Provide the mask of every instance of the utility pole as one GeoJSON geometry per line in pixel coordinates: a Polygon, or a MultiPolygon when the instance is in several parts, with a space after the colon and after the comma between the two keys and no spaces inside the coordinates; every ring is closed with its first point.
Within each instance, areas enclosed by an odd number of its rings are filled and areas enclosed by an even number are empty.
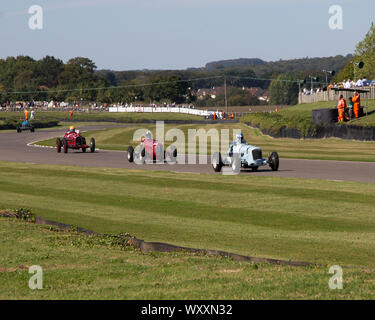
{"type": "Polygon", "coordinates": [[[228,110],[227,99],[227,88],[226,81],[226,77],[224,77],[224,83],[225,99],[225,104],[226,114],[228,114],[228,110]]]}

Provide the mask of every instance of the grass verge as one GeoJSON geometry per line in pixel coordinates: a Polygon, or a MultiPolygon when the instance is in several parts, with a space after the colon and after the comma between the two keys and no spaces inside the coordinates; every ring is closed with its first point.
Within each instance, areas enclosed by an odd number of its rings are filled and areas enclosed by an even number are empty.
{"type": "Polygon", "coordinates": [[[375,184],[279,178],[241,175],[235,176],[180,174],[168,172],[152,172],[97,168],[86,168],[8,163],[0,163],[0,208],[26,207],[46,219],[76,225],[102,233],[116,233],[127,232],[147,241],[159,241],[187,247],[220,250],[252,256],[328,264],[350,265],[375,267],[375,258],[373,254],[375,247],[375,204],[374,200],[375,184]]]}
{"type": "Polygon", "coordinates": [[[63,232],[53,227],[36,225],[11,219],[0,218],[0,242],[4,250],[0,250],[0,258],[2,262],[0,269],[0,299],[189,299],[374,299],[374,271],[368,268],[344,267],[344,285],[342,290],[330,290],[328,286],[330,275],[327,267],[307,267],[299,268],[273,265],[235,262],[225,258],[178,253],[153,253],[143,254],[131,248],[124,248],[95,236],[89,236],[72,232],[63,232]],[[27,269],[32,265],[40,265],[43,269],[43,290],[29,290],[28,283],[30,276],[27,269]]]}

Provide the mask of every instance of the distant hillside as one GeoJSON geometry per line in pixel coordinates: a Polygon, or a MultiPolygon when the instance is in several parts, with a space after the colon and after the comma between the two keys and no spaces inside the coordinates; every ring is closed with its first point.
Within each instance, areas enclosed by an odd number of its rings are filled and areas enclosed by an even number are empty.
{"type": "Polygon", "coordinates": [[[342,70],[353,56],[351,54],[346,56],[338,55],[333,57],[305,58],[285,60],[273,61],[267,62],[257,58],[251,59],[242,58],[240,59],[233,59],[211,62],[207,63],[205,67],[209,71],[234,68],[239,69],[248,69],[250,66],[258,76],[263,76],[269,74],[273,74],[288,73],[295,74],[306,71],[317,72],[324,70],[334,70],[338,71],[342,70]]]}
{"type": "Polygon", "coordinates": [[[255,67],[259,65],[265,64],[266,62],[260,59],[256,58],[241,58],[237,59],[223,60],[220,61],[210,62],[205,65],[206,70],[212,70],[229,68],[240,67],[255,67]]]}
{"type": "MultiPolygon", "coordinates": [[[[138,84],[157,82],[161,80],[165,81],[173,77],[177,77],[177,79],[193,79],[202,78],[202,80],[192,82],[188,85],[193,89],[216,87],[223,85],[223,78],[211,79],[218,76],[227,76],[230,80],[227,85],[237,87],[259,87],[263,89],[267,89],[270,83],[269,79],[274,78],[281,74],[290,74],[299,79],[306,79],[310,75],[318,76],[321,79],[325,79],[325,74],[322,70],[335,70],[337,73],[345,67],[352,58],[352,55],[338,55],[333,57],[311,58],[305,58],[267,62],[257,58],[251,59],[242,58],[210,62],[204,67],[200,68],[190,68],[183,70],[136,70],[122,71],[100,70],[96,71],[96,76],[108,85],[117,86],[117,85],[138,84]],[[230,76],[239,77],[236,79],[230,79],[230,76]]],[[[333,78],[329,75],[328,82],[333,78]]]]}

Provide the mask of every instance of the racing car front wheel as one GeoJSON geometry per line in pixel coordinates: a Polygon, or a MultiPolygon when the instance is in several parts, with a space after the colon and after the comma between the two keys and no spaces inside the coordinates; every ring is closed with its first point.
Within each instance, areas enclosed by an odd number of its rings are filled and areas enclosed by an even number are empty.
{"type": "Polygon", "coordinates": [[[134,160],[134,148],[131,146],[129,146],[127,150],[127,159],[129,162],[133,162],[134,160]]]}
{"type": "Polygon", "coordinates": [[[146,151],[144,147],[142,147],[140,152],[139,155],[139,162],[140,164],[144,164],[146,160],[146,151]]]}
{"type": "Polygon", "coordinates": [[[58,138],[57,137],[56,144],[56,148],[58,153],[62,152],[61,151],[61,140],[58,138]]]}
{"type": "Polygon", "coordinates": [[[277,152],[272,152],[270,156],[269,157],[269,166],[271,167],[272,171],[277,171],[279,167],[279,157],[277,152]]]}
{"type": "Polygon", "coordinates": [[[68,142],[65,140],[63,140],[63,149],[64,153],[68,153],[68,142]]]}
{"type": "Polygon", "coordinates": [[[220,172],[222,168],[223,164],[221,157],[221,154],[219,152],[215,152],[212,159],[212,166],[215,172],[220,172]]]}
{"type": "Polygon", "coordinates": [[[90,149],[91,153],[94,153],[95,151],[95,139],[93,138],[91,138],[90,143],[90,149]]]}
{"type": "Polygon", "coordinates": [[[177,149],[176,147],[172,145],[170,148],[170,150],[168,152],[169,161],[172,163],[176,163],[177,161],[177,149]]]}

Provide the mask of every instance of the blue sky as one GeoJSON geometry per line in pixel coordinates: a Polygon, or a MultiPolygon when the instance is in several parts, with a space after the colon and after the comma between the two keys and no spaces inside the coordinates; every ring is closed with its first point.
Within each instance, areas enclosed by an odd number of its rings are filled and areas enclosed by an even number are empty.
{"type": "Polygon", "coordinates": [[[211,61],[238,58],[260,58],[267,61],[292,58],[329,56],[352,53],[357,42],[363,38],[374,18],[375,6],[374,0],[235,0],[54,0],[2,0],[0,12],[0,58],[19,55],[28,55],[37,59],[47,55],[52,55],[66,61],[71,57],[82,56],[91,58],[99,69],[127,70],[136,69],[183,69],[189,67],[200,67],[211,61]],[[331,30],[328,25],[329,15],[328,10],[330,6],[339,4],[343,9],[343,30],[331,30]],[[28,10],[31,5],[40,5],[43,9],[43,30],[31,30],[28,25],[29,17],[28,10]]]}

